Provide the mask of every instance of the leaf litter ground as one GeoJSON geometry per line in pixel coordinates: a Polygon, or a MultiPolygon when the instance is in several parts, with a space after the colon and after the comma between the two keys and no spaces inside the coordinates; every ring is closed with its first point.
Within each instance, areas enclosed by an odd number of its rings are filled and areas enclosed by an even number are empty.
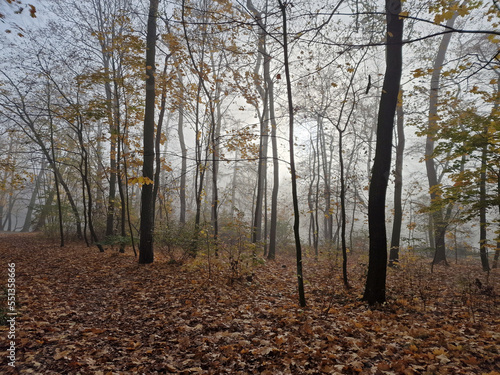
{"type": "MultiPolygon", "coordinates": [[[[0,373],[41,374],[407,374],[500,374],[499,269],[493,270],[489,276],[481,272],[478,259],[430,270],[429,261],[407,258],[398,269],[390,269],[388,277],[388,303],[372,309],[360,301],[366,269],[366,259],[361,256],[352,256],[349,266],[350,290],[343,288],[337,258],[325,257],[319,261],[307,258],[305,262],[306,308],[297,306],[296,278],[293,257],[284,257],[248,268],[239,278],[220,262],[211,261],[210,274],[206,262],[193,262],[182,265],[170,264],[160,251],[154,264],[139,266],[133,255],[99,251],[75,243],[60,249],[55,243],[33,234],[1,234],[0,239],[1,283],[4,294],[7,286],[7,263],[16,263],[16,294],[19,315],[16,326],[16,368],[7,366],[8,326],[2,325],[0,348],[2,359],[0,373]]],[[[5,307],[5,295],[0,302],[5,307]]]]}

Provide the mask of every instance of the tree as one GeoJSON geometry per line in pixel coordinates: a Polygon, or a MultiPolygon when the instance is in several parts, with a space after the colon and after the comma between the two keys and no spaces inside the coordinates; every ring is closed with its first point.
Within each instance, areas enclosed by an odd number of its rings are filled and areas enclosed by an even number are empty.
{"type": "Polygon", "coordinates": [[[443,201],[448,204],[461,205],[461,216],[455,220],[463,222],[479,219],[479,245],[482,268],[485,272],[489,271],[489,262],[487,254],[487,231],[489,224],[487,217],[487,210],[498,205],[498,189],[488,189],[488,185],[497,184],[498,150],[495,146],[498,142],[495,109],[487,116],[480,115],[478,109],[473,107],[463,111],[458,111],[456,118],[446,125],[442,125],[437,136],[441,142],[436,148],[435,152],[436,156],[446,155],[446,159],[450,166],[446,169],[453,184],[443,187],[443,201]]]}
{"type": "MultiPolygon", "coordinates": [[[[447,265],[446,256],[445,238],[447,223],[447,216],[438,202],[441,197],[439,182],[435,162],[433,156],[435,140],[435,133],[437,132],[438,114],[438,101],[440,85],[440,78],[446,53],[451,39],[452,33],[444,35],[439,46],[434,63],[432,72],[429,103],[429,111],[425,153],[425,162],[427,173],[431,203],[436,203],[436,207],[432,213],[433,236],[435,243],[435,252],[433,264],[443,263],[447,265]]],[[[455,11],[452,16],[446,23],[447,28],[453,27],[455,21],[459,14],[455,11]]]]}
{"type": "Polygon", "coordinates": [[[23,232],[29,232],[31,228],[32,224],[32,217],[36,202],[39,192],[41,184],[44,174],[46,166],[46,161],[47,160],[43,159],[40,169],[35,181],[35,185],[33,189],[31,197],[28,205],[28,209],[25,218],[23,226],[21,230],[23,232]]]}
{"type": "MultiPolygon", "coordinates": [[[[259,28],[258,39],[258,51],[259,55],[258,64],[262,58],[263,78],[263,88],[259,80],[255,79],[256,87],[263,102],[263,113],[260,115],[261,119],[261,146],[259,150],[259,158],[258,189],[262,192],[258,193],[254,223],[253,237],[254,242],[260,240],[260,231],[262,211],[261,195],[266,193],[266,189],[262,189],[263,180],[267,181],[267,149],[269,136],[271,137],[273,168],[273,186],[271,196],[271,218],[270,222],[268,259],[275,259],[276,251],[277,207],[279,188],[279,167],[277,137],[277,124],[275,112],[275,105],[274,82],[271,76],[271,62],[272,56],[268,50],[267,41],[268,32],[267,27],[267,13],[258,11],[255,7],[251,0],[247,0],[247,6],[251,12],[259,28]]],[[[268,3],[266,0],[265,8],[267,12],[268,7],[268,3]]]]}
{"type": "Polygon", "coordinates": [[[294,226],[293,224],[295,243],[297,267],[297,271],[299,298],[299,303],[303,308],[306,304],[304,288],[303,272],[302,253],[300,234],[300,212],[298,204],[297,183],[297,176],[295,166],[294,141],[294,109],[291,83],[289,57],[288,42],[287,7],[291,4],[282,2],[282,0],[278,0],[279,5],[282,17],[283,27],[283,49],[284,65],[287,89],[287,98],[289,121],[289,140],[290,166],[294,220],[294,226]]]}
{"type": "Polygon", "coordinates": [[[369,259],[368,272],[363,299],[370,304],[381,303],[385,302],[386,298],[387,242],[385,220],[385,201],[388,182],[390,174],[392,147],[392,135],[402,71],[402,47],[403,19],[400,15],[401,11],[401,0],[385,0],[387,29],[386,38],[386,68],[382,90],[377,123],[377,137],[375,155],[371,177],[369,191],[368,215],[369,231],[369,259]]]}
{"type": "Polygon", "coordinates": [[[251,11],[259,27],[258,40],[258,56],[255,71],[258,71],[262,62],[264,73],[264,87],[260,84],[260,79],[254,78],[256,87],[263,103],[263,108],[261,114],[257,104],[255,105],[257,110],[260,124],[260,137],[258,161],[257,183],[256,190],[255,208],[252,226],[252,243],[260,242],[262,238],[262,227],[263,207],[264,197],[267,193],[265,186],[267,183],[267,162],[269,131],[269,88],[267,84],[267,79],[269,72],[270,57],[267,52],[266,43],[267,37],[267,33],[264,14],[257,11],[251,0],[247,0],[247,6],[251,11]]]}
{"type": "Polygon", "coordinates": [[[395,181],[394,194],[394,214],[389,257],[389,265],[393,265],[399,261],[399,255],[401,231],[402,221],[403,217],[402,202],[403,172],[403,156],[405,145],[404,122],[403,99],[403,91],[400,90],[397,108],[397,135],[398,139],[396,147],[396,158],[394,176],[395,181]]]}
{"type": "Polygon", "coordinates": [[[356,96],[356,92],[353,85],[354,79],[359,68],[366,55],[367,51],[366,49],[360,58],[353,68],[350,68],[352,74],[342,103],[337,121],[333,121],[329,119],[337,130],[339,139],[338,146],[338,156],[340,171],[340,215],[340,235],[343,261],[342,264],[343,279],[344,285],[347,289],[349,286],[347,272],[347,254],[346,231],[347,220],[346,209],[346,199],[347,189],[346,184],[344,156],[344,135],[353,115],[357,103],[356,96]],[[348,111],[347,118],[344,125],[342,125],[342,119],[346,105],[350,91],[352,91],[353,98],[350,110],[348,111]]]}
{"type": "Polygon", "coordinates": [[[153,240],[155,208],[155,203],[153,195],[153,188],[155,152],[155,144],[154,140],[155,130],[155,72],[156,40],[156,24],[158,10],[159,0],[150,0],[147,26],[146,45],[146,86],[145,109],[143,133],[143,174],[144,182],[141,189],[141,208],[140,231],[139,258],[139,263],[142,264],[152,263],[154,261],[153,240]]]}
{"type": "Polygon", "coordinates": [[[34,83],[27,76],[19,78],[17,83],[5,72],[1,71],[5,81],[5,86],[10,87],[11,91],[4,91],[0,92],[0,111],[2,115],[14,124],[38,147],[49,164],[50,167],[57,176],[58,183],[62,186],[70,205],[75,220],[76,228],[76,233],[79,239],[83,238],[82,224],[80,214],[72,192],[58,165],[59,162],[52,152],[53,142],[46,139],[47,134],[51,135],[55,125],[50,117],[52,112],[49,98],[50,94],[37,87],[37,91],[33,92],[34,83]],[[38,103],[43,103],[44,108],[41,110],[38,103]]]}

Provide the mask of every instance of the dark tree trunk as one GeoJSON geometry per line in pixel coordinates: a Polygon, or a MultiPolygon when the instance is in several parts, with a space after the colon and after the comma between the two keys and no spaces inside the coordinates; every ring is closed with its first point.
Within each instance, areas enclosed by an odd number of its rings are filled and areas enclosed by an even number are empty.
{"type": "MultiPolygon", "coordinates": [[[[195,122],[195,134],[197,135],[195,141],[195,156],[196,160],[195,181],[195,202],[196,206],[195,219],[195,224],[194,233],[191,245],[190,255],[194,257],[197,255],[200,230],[201,211],[203,187],[204,187],[204,179],[206,168],[206,161],[202,164],[202,146],[200,138],[201,130],[200,131],[199,106],[201,94],[201,83],[199,79],[196,99],[195,122]]],[[[206,156],[204,160],[207,160],[206,156]]]]}
{"type": "Polygon", "coordinates": [[[14,205],[15,201],[14,196],[14,190],[11,183],[11,186],[9,190],[9,195],[7,208],[6,217],[2,227],[6,228],[5,227],[7,224],[7,230],[8,232],[12,231],[12,212],[14,205]]]}
{"type": "Polygon", "coordinates": [[[340,175],[340,179],[341,189],[340,193],[341,215],[341,235],[342,261],[343,282],[345,287],[348,288],[349,286],[347,272],[347,255],[346,232],[346,205],[345,194],[346,194],[344,165],[343,156],[343,132],[339,130],[339,153],[340,175]]]}
{"type": "MultiPolygon", "coordinates": [[[[89,178],[89,161],[88,154],[85,148],[81,142],[82,157],[83,167],[83,171],[81,171],[82,180],[87,192],[87,213],[89,228],[91,234],[92,240],[98,248],[100,252],[104,252],[104,249],[100,243],[96,232],[93,223],[93,202],[91,184],[89,178]]],[[[79,140],[83,143],[83,138],[79,140]]],[[[81,138],[81,131],[79,135],[81,138]]]]}
{"type": "MultiPolygon", "coordinates": [[[[60,179],[59,171],[55,163],[56,158],[55,156],[54,133],[54,127],[51,109],[51,103],[50,88],[48,84],[47,98],[48,100],[47,104],[49,117],[50,133],[50,140],[51,152],[50,157],[48,151],[45,152],[45,154],[49,163],[53,169],[58,210],[59,227],[60,239],[60,247],[64,247],[65,243],[64,238],[64,232],[62,210],[61,198],[59,185],[60,179]]],[[[80,222],[79,219],[78,212],[76,210],[77,224],[80,222]]],[[[40,138],[40,145],[43,144],[40,138]]],[[[79,229],[81,234],[81,226],[79,229]]],[[[32,127],[33,132],[35,127],[32,127]]],[[[66,191],[70,191],[67,188],[66,191]]],[[[45,147],[42,148],[45,150],[45,147]]]]}
{"type": "Polygon", "coordinates": [[[4,229],[3,228],[4,207],[5,205],[5,198],[3,193],[0,199],[0,231],[1,233],[4,229]]]}
{"type": "Polygon", "coordinates": [[[318,165],[321,164],[319,159],[322,159],[323,178],[324,182],[323,190],[324,204],[323,227],[323,234],[324,240],[329,246],[334,242],[333,227],[333,210],[331,206],[331,195],[332,197],[331,178],[332,174],[331,169],[333,157],[333,135],[328,142],[327,141],[323,123],[323,114],[318,117],[318,135],[320,139],[318,152],[320,152],[321,158],[318,155],[318,165]],[[330,143],[329,151],[331,152],[329,156],[327,152],[327,144],[330,143]]]}
{"type": "Polygon", "coordinates": [[[402,193],[403,179],[402,175],[403,169],[403,156],[405,145],[404,122],[404,114],[402,104],[402,97],[403,93],[401,89],[397,107],[397,132],[398,140],[396,148],[395,178],[394,197],[394,215],[389,258],[389,265],[391,266],[399,261],[399,255],[402,219],[403,214],[402,211],[402,193]]]}
{"type": "Polygon", "coordinates": [[[33,231],[40,231],[45,225],[47,217],[49,214],[55,195],[56,192],[54,188],[51,188],[48,193],[46,197],[45,201],[41,209],[41,211],[33,231]]]}
{"type": "MultiPolygon", "coordinates": [[[[124,138],[121,133],[121,119],[119,111],[118,113],[119,89],[116,77],[113,77],[114,86],[115,104],[116,109],[115,113],[116,127],[116,149],[117,153],[116,158],[116,176],[121,204],[120,234],[122,238],[120,245],[119,252],[124,254],[125,250],[126,227],[127,213],[129,209],[124,189],[123,178],[127,175],[122,173],[122,150],[124,138]]],[[[113,63],[113,71],[116,72],[115,67],[113,63]]],[[[123,164],[125,169],[126,160],[123,164]]],[[[120,73],[120,79],[122,78],[120,73]]],[[[130,234],[132,236],[132,230],[130,234]]],[[[135,254],[135,247],[134,252],[135,254]]]]}
{"type": "Polygon", "coordinates": [[[122,241],[120,241],[120,250],[119,248],[120,253],[125,253],[125,239],[127,235],[126,231],[127,211],[128,207],[126,201],[123,183],[123,177],[121,171],[120,164],[121,152],[120,147],[121,149],[120,143],[122,142],[118,142],[117,149],[117,161],[118,167],[117,171],[118,189],[120,197],[121,203],[121,211],[120,230],[122,241]]]}
{"type": "MultiPolygon", "coordinates": [[[[212,165],[212,202],[211,219],[213,231],[214,249],[215,256],[218,257],[219,217],[219,197],[218,193],[219,159],[220,150],[219,141],[222,123],[221,101],[222,99],[220,94],[222,90],[220,86],[220,82],[216,82],[215,89],[215,96],[213,100],[210,92],[204,84],[205,91],[210,101],[210,107],[212,124],[211,135],[212,165]]],[[[213,70],[216,70],[215,62],[213,60],[213,54],[212,59],[213,70]]]]}
{"type": "MultiPolygon", "coordinates": [[[[263,116],[261,120],[260,137],[259,158],[258,163],[257,182],[257,186],[255,208],[255,212],[253,220],[252,237],[252,243],[260,242],[262,238],[262,227],[263,205],[265,190],[264,188],[267,174],[267,158],[268,136],[268,125],[267,114],[268,112],[267,103],[264,105],[263,116]]],[[[263,99],[267,101],[267,98],[263,99]]]]}
{"type": "Polygon", "coordinates": [[[144,151],[143,160],[143,176],[145,180],[141,192],[140,244],[139,247],[139,263],[142,264],[152,263],[154,261],[153,240],[155,205],[153,194],[153,189],[155,150],[154,134],[155,128],[154,116],[155,112],[155,76],[156,24],[156,20],[159,0],[150,0],[147,28],[146,45],[146,87],[145,110],[143,138],[143,147],[144,151]]]}
{"type": "Polygon", "coordinates": [[[255,212],[253,216],[252,229],[252,243],[260,242],[262,238],[262,225],[263,207],[264,195],[267,199],[267,191],[264,187],[267,183],[267,164],[269,125],[270,112],[269,109],[269,67],[271,59],[267,52],[266,45],[266,41],[267,33],[264,13],[257,10],[254,6],[251,0],[247,0],[247,6],[252,13],[259,27],[258,52],[259,53],[254,73],[258,74],[262,61],[264,80],[264,88],[258,79],[255,80],[256,88],[263,102],[263,108],[262,113],[259,117],[260,123],[260,137],[256,195],[255,212]]]}
{"type": "Polygon", "coordinates": [[[302,253],[300,238],[300,214],[298,202],[295,162],[294,147],[294,112],[289,64],[288,47],[287,18],[286,13],[287,4],[282,2],[281,0],[278,0],[281,11],[283,23],[283,44],[284,64],[287,89],[287,95],[289,118],[289,140],[290,166],[292,190],[292,194],[294,213],[294,224],[293,226],[296,250],[297,272],[298,283],[299,301],[300,306],[304,307],[306,303],[304,288],[303,274],[302,253]]]}
{"type": "MultiPolygon", "coordinates": [[[[500,237],[498,237],[497,240],[496,247],[492,268],[497,268],[500,257],[500,237]]],[[[497,193],[500,197],[500,171],[498,171],[497,178],[497,193]]],[[[500,198],[498,201],[498,209],[500,213],[500,198]]]]}
{"type": "MultiPolygon", "coordinates": [[[[315,210],[315,202],[317,202],[316,196],[317,190],[316,173],[316,169],[317,151],[311,136],[312,158],[312,163],[310,166],[310,170],[312,174],[311,179],[309,184],[308,195],[308,204],[310,220],[309,235],[309,246],[313,247],[316,259],[319,255],[318,246],[318,232],[316,218],[317,218],[315,210]]],[[[316,136],[316,140],[318,139],[316,136]]]]}
{"type": "Polygon", "coordinates": [[[480,184],[479,209],[480,227],[480,257],[483,271],[487,272],[490,271],[487,249],[487,204],[486,200],[487,191],[486,193],[487,168],[488,146],[488,126],[485,126],[484,133],[484,138],[483,140],[484,144],[482,148],[481,161],[480,184]]]}
{"type": "MultiPolygon", "coordinates": [[[[161,138],[163,129],[163,125],[166,109],[167,87],[166,77],[168,62],[169,55],[166,55],[164,62],[163,75],[161,83],[161,89],[160,110],[158,118],[158,122],[156,130],[155,145],[155,168],[153,188],[153,200],[156,202],[158,196],[158,192],[160,187],[161,165],[161,138]]],[[[167,127],[168,129],[169,118],[167,120],[167,127]]]]}
{"type": "Polygon", "coordinates": [[[181,98],[181,103],[179,104],[178,135],[182,158],[181,162],[180,189],[179,193],[180,207],[179,220],[181,225],[184,225],[186,222],[186,185],[187,163],[187,149],[185,144],[184,135],[184,104],[181,98]]]}
{"type": "Polygon", "coordinates": [[[268,259],[275,259],[276,251],[277,220],[278,204],[279,182],[279,161],[277,137],[277,124],[275,111],[274,94],[274,83],[270,73],[270,64],[271,56],[266,51],[265,59],[269,60],[264,62],[264,78],[266,82],[268,93],[269,111],[269,115],[271,127],[271,141],[273,164],[273,186],[271,196],[271,214],[270,223],[268,259]]]}
{"type": "Polygon", "coordinates": [[[52,167],[54,168],[54,172],[55,186],[57,202],[58,212],[59,227],[60,237],[60,247],[64,247],[65,244],[64,239],[64,230],[63,223],[62,208],[60,191],[59,184],[59,180],[57,171],[55,165],[52,167]]]}
{"type": "Polygon", "coordinates": [[[116,139],[117,135],[116,126],[115,124],[111,124],[111,129],[110,130],[111,134],[110,155],[110,174],[109,185],[108,206],[106,220],[106,236],[111,236],[114,232],[115,203],[116,197],[117,168],[116,157],[116,139]]]}
{"type": "Polygon", "coordinates": [[[386,68],[379,109],[377,125],[377,138],[375,156],[369,190],[368,222],[369,226],[369,262],[367,280],[363,299],[370,304],[383,303],[386,299],[387,244],[385,220],[385,206],[387,185],[390,174],[392,147],[392,135],[402,69],[402,45],[403,19],[398,16],[401,11],[401,0],[386,0],[387,37],[386,58],[386,68]]]}
{"type": "MultiPolygon", "coordinates": [[[[111,54],[109,47],[103,38],[101,41],[101,50],[103,61],[105,76],[108,78],[104,84],[107,104],[107,116],[109,124],[110,136],[110,172],[109,185],[108,206],[106,220],[106,236],[111,236],[114,232],[114,224],[115,208],[117,171],[116,170],[116,152],[117,136],[118,130],[115,115],[117,108],[117,98],[112,95],[110,64],[111,54]]],[[[100,14],[102,15],[102,10],[100,14]]]]}
{"type": "MultiPolygon", "coordinates": [[[[496,268],[498,267],[498,263],[500,256],[500,233],[498,238],[497,236],[496,244],[496,248],[492,266],[492,268],[496,268]]],[[[494,109],[496,111],[498,111],[500,104],[500,74],[498,74],[497,81],[497,98],[495,102],[494,109]]],[[[497,195],[500,196],[500,170],[497,170],[497,195]]],[[[500,213],[500,199],[498,199],[497,202],[497,206],[500,213]]]]}

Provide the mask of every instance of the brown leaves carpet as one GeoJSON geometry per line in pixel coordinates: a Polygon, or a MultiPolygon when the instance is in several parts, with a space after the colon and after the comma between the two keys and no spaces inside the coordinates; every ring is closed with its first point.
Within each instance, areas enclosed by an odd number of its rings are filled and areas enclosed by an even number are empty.
{"type": "Polygon", "coordinates": [[[284,256],[275,261],[246,268],[238,279],[223,262],[211,259],[210,276],[206,261],[171,266],[159,250],[156,263],[139,266],[129,249],[125,255],[109,250],[103,254],[79,244],[71,244],[61,249],[56,243],[33,234],[0,234],[0,305],[6,307],[7,263],[16,263],[16,293],[18,314],[16,328],[16,368],[7,365],[8,325],[2,324],[0,334],[0,373],[13,374],[369,374],[500,374],[500,318],[498,306],[500,290],[500,269],[493,270],[489,276],[481,272],[478,259],[462,260],[448,267],[436,267],[431,274],[429,261],[408,257],[399,268],[389,270],[387,304],[372,309],[360,301],[366,269],[366,256],[353,254],[349,267],[350,290],[343,289],[337,257],[307,258],[304,268],[307,304],[305,309],[298,308],[293,258],[284,256]]]}

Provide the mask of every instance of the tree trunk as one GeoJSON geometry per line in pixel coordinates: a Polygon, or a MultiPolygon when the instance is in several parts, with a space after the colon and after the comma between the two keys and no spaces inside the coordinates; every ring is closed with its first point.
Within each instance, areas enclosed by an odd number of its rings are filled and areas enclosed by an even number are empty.
{"type": "Polygon", "coordinates": [[[400,90],[397,108],[397,132],[398,140],[396,148],[395,178],[394,197],[394,214],[389,259],[389,265],[392,266],[399,261],[399,255],[401,231],[402,219],[403,214],[402,211],[402,194],[403,178],[402,174],[403,170],[403,158],[405,145],[404,122],[403,101],[402,103],[403,95],[403,91],[400,90]]]}
{"type": "MultiPolygon", "coordinates": [[[[86,150],[83,145],[83,139],[80,139],[82,152],[82,159],[84,168],[81,172],[83,183],[86,188],[88,198],[87,201],[87,213],[89,228],[91,234],[92,240],[98,248],[100,252],[104,252],[104,248],[102,246],[99,242],[98,237],[93,224],[93,202],[91,184],[89,178],[89,161],[88,154],[86,150]]],[[[79,136],[81,137],[82,133],[80,131],[79,136]]]]}
{"type": "Polygon", "coordinates": [[[201,135],[199,115],[199,106],[201,94],[201,79],[199,79],[196,99],[195,122],[195,132],[196,136],[195,143],[195,156],[196,160],[195,181],[195,203],[196,205],[194,234],[190,250],[191,256],[195,257],[197,255],[199,235],[200,229],[201,211],[202,197],[206,167],[206,162],[202,165],[202,152],[201,135]]]}
{"type": "Polygon", "coordinates": [[[140,244],[139,247],[139,264],[153,263],[154,259],[153,242],[155,203],[153,197],[153,189],[155,150],[154,136],[155,126],[155,64],[156,40],[156,20],[159,0],[150,0],[147,28],[146,45],[146,73],[147,77],[146,82],[145,110],[143,136],[143,147],[144,151],[143,160],[143,176],[145,180],[141,192],[140,244]]]}
{"type": "Polygon", "coordinates": [[[302,253],[300,238],[300,214],[298,202],[295,162],[294,147],[294,112],[289,64],[288,46],[287,18],[286,13],[287,3],[283,3],[282,0],[278,0],[282,16],[283,24],[283,47],[284,63],[287,91],[287,96],[289,119],[289,140],[290,166],[292,190],[292,194],[294,213],[294,226],[293,224],[296,251],[297,271],[299,300],[300,307],[306,307],[306,302],[304,288],[303,274],[302,253]]]}
{"type": "Polygon", "coordinates": [[[120,243],[120,247],[119,252],[124,254],[125,250],[125,238],[127,237],[126,230],[127,213],[128,207],[124,190],[123,177],[120,165],[121,165],[120,161],[121,157],[121,142],[118,137],[117,152],[117,175],[118,189],[120,197],[121,205],[120,236],[121,234],[122,240],[120,243]]]}
{"type": "Polygon", "coordinates": [[[252,243],[260,242],[262,238],[262,227],[263,203],[265,191],[264,187],[267,173],[267,163],[268,131],[267,108],[267,104],[265,104],[263,114],[263,119],[261,120],[260,139],[259,156],[258,160],[257,185],[255,208],[252,236],[252,243]]]}
{"type": "Polygon", "coordinates": [[[265,78],[267,83],[268,91],[269,108],[271,128],[271,140],[273,164],[273,186],[271,196],[271,216],[270,221],[269,246],[268,259],[275,259],[276,249],[277,220],[278,208],[279,178],[279,161],[277,137],[277,126],[274,103],[274,82],[273,82],[269,72],[265,70],[265,78]]]}
{"type": "MultiPolygon", "coordinates": [[[[333,211],[331,207],[331,169],[332,153],[329,158],[326,147],[327,142],[323,124],[323,117],[318,115],[318,135],[320,138],[320,153],[322,161],[324,185],[323,188],[324,205],[323,226],[323,234],[325,243],[331,245],[333,241],[333,211]]],[[[332,151],[333,146],[333,136],[330,143],[330,151],[332,151]]],[[[320,164],[320,157],[318,157],[318,163],[320,164]]]]}
{"type": "MultiPolygon", "coordinates": [[[[210,100],[211,122],[212,122],[211,137],[212,165],[212,201],[211,220],[213,231],[213,237],[215,250],[214,251],[216,258],[218,255],[219,217],[219,195],[218,188],[220,147],[219,142],[222,123],[222,113],[221,106],[222,102],[221,93],[222,91],[220,82],[218,79],[215,85],[215,95],[213,99],[210,91],[203,85],[205,91],[210,100]]],[[[216,72],[216,65],[212,54],[211,52],[212,71],[216,72]]]]}
{"type": "Polygon", "coordinates": [[[13,178],[13,172],[12,170],[11,177],[11,181],[9,189],[8,200],[6,216],[2,226],[4,229],[7,224],[7,230],[8,232],[12,231],[12,212],[14,205],[15,202],[14,197],[14,190],[12,182],[13,178]]]}
{"type": "Polygon", "coordinates": [[[370,304],[383,303],[386,299],[387,244],[385,218],[385,201],[388,182],[390,174],[392,147],[392,135],[402,70],[402,45],[403,19],[398,16],[401,11],[401,0],[386,0],[387,37],[386,56],[386,67],[379,109],[377,124],[377,138],[375,156],[369,190],[368,220],[369,226],[369,264],[365,290],[363,299],[370,304]]]}
{"type": "MultiPolygon", "coordinates": [[[[160,110],[158,118],[158,123],[156,128],[155,147],[155,167],[153,189],[153,197],[152,199],[156,202],[158,196],[158,192],[160,187],[160,179],[162,167],[161,164],[161,140],[163,128],[163,124],[166,110],[167,86],[166,77],[168,62],[169,55],[166,54],[164,62],[163,75],[161,79],[161,89],[160,110]]],[[[170,118],[168,116],[166,125],[168,133],[168,126],[170,118]]]]}
{"type": "MultiPolygon", "coordinates": [[[[187,149],[185,144],[184,135],[184,104],[182,97],[179,104],[178,125],[177,129],[178,133],[179,142],[181,150],[181,164],[179,194],[179,201],[180,205],[179,220],[181,225],[184,225],[186,222],[186,185],[187,163],[187,149]]],[[[182,87],[182,76],[179,71],[179,78],[182,87]]]]}
{"type": "Polygon", "coordinates": [[[348,288],[349,286],[347,272],[347,255],[346,232],[346,201],[345,196],[346,192],[344,171],[343,150],[343,133],[338,126],[339,134],[339,154],[340,176],[341,191],[340,192],[341,218],[341,242],[343,262],[342,261],[343,282],[345,287],[348,288]]]}
{"type": "Polygon", "coordinates": [[[34,208],[38,194],[45,169],[46,165],[46,161],[47,160],[43,159],[35,184],[28,207],[23,227],[21,232],[29,232],[32,225],[32,216],[34,208]]]}
{"type": "MultiPolygon", "coordinates": [[[[43,146],[42,149],[45,150],[45,155],[49,163],[53,169],[57,201],[58,211],[59,226],[60,240],[60,247],[64,247],[65,244],[64,239],[64,232],[63,223],[62,208],[60,191],[59,187],[60,177],[59,171],[57,167],[55,162],[56,158],[55,154],[54,135],[54,126],[52,114],[51,109],[51,105],[50,84],[47,84],[47,104],[49,121],[50,131],[50,144],[51,152],[50,157],[48,151],[43,146]]],[[[79,222],[78,210],[76,210],[77,225],[79,222]]],[[[35,133],[34,126],[32,126],[32,130],[37,137],[37,133],[35,133]]],[[[40,140],[40,145],[44,145],[39,137],[36,138],[40,140]]],[[[76,205],[73,204],[74,210],[76,209],[76,205]]],[[[69,192],[66,186],[65,191],[69,192]]],[[[81,228],[79,228],[80,232],[81,234],[81,228]]]]}
{"type": "Polygon", "coordinates": [[[5,193],[2,193],[0,196],[0,232],[4,232],[3,225],[4,210],[5,204],[5,193]]]}
{"type": "MultiPolygon", "coordinates": [[[[500,257],[500,234],[498,238],[497,236],[496,244],[496,248],[492,266],[492,268],[498,268],[498,264],[500,257]]],[[[500,195],[500,171],[497,171],[497,194],[500,195]]],[[[497,205],[499,213],[500,213],[500,200],[498,200],[498,205],[497,205]]],[[[498,225],[500,226],[500,222],[498,225]]]]}
{"type": "MultiPolygon", "coordinates": [[[[124,138],[121,133],[121,119],[119,111],[118,113],[119,90],[116,77],[113,77],[114,87],[115,103],[116,109],[115,113],[116,127],[116,176],[121,205],[120,233],[121,237],[119,252],[124,254],[125,250],[126,227],[127,213],[129,209],[127,200],[124,189],[123,178],[127,179],[127,176],[122,173],[122,149],[124,142],[124,138]]],[[[126,172],[126,159],[123,164],[126,172]]],[[[115,67],[113,63],[113,71],[116,72],[115,67]]],[[[120,79],[122,79],[121,74],[120,75],[120,79]]],[[[130,234],[132,236],[132,230],[130,234]]],[[[130,220],[129,225],[130,227],[130,220]]],[[[135,254],[135,247],[134,252],[135,254]]]]}
{"type": "Polygon", "coordinates": [[[232,180],[231,189],[231,199],[230,218],[233,219],[235,218],[236,205],[235,207],[236,201],[236,189],[237,183],[238,161],[238,149],[236,149],[235,152],[235,162],[233,168],[232,180]]]}
{"type": "Polygon", "coordinates": [[[316,179],[316,164],[317,154],[312,137],[311,136],[312,158],[312,163],[309,167],[312,174],[308,190],[308,204],[310,220],[309,233],[309,246],[313,248],[315,256],[317,260],[318,254],[317,227],[315,211],[316,191],[315,187],[317,186],[316,179]]]}
{"type": "Polygon", "coordinates": [[[50,211],[55,195],[56,191],[55,188],[51,188],[49,191],[41,210],[40,214],[33,230],[34,231],[36,232],[42,230],[42,229],[45,225],[46,221],[46,219],[50,211]]]}
{"type": "MultiPolygon", "coordinates": [[[[425,162],[429,186],[431,205],[438,202],[441,198],[436,167],[433,157],[434,149],[435,137],[438,130],[438,102],[440,83],[440,75],[445,58],[446,53],[452,34],[449,33],[444,35],[439,46],[437,55],[433,65],[433,70],[431,80],[428,124],[426,140],[425,157],[425,162]]],[[[434,230],[435,251],[433,264],[443,263],[447,265],[445,238],[447,224],[444,219],[444,214],[441,208],[435,208],[432,213],[433,226],[434,230]]],[[[446,28],[452,28],[458,14],[456,11],[453,16],[447,21],[446,28]]]]}
{"type": "Polygon", "coordinates": [[[256,78],[255,84],[263,103],[263,108],[262,113],[259,117],[260,123],[260,136],[256,193],[255,212],[253,216],[252,231],[252,243],[256,243],[262,240],[262,223],[264,195],[267,193],[264,187],[266,183],[267,175],[267,161],[268,147],[269,125],[269,88],[268,84],[270,57],[267,52],[266,45],[266,38],[267,36],[266,25],[263,21],[264,17],[263,13],[258,11],[254,6],[251,0],[247,0],[247,6],[251,11],[259,27],[258,52],[259,54],[254,72],[257,77],[260,67],[260,62],[263,61],[264,81],[264,88],[256,78]]]}
{"type": "MultiPolygon", "coordinates": [[[[116,158],[117,128],[113,114],[113,108],[115,105],[111,93],[111,86],[110,82],[105,82],[105,90],[108,103],[108,118],[110,129],[110,175],[109,184],[108,207],[106,221],[106,236],[111,236],[114,232],[114,224],[115,208],[117,172],[116,158]]],[[[105,65],[105,74],[109,75],[109,57],[104,57],[105,65]]]]}
{"type": "Polygon", "coordinates": [[[487,193],[486,189],[487,171],[488,145],[488,126],[486,125],[483,133],[484,135],[481,159],[480,184],[479,207],[480,231],[480,257],[483,271],[487,272],[490,271],[487,249],[487,196],[486,198],[487,193]]]}
{"type": "MultiPolygon", "coordinates": [[[[269,131],[269,122],[271,127],[270,131],[273,159],[273,186],[271,198],[271,215],[269,235],[269,240],[267,256],[268,259],[275,259],[276,251],[277,217],[277,210],[279,186],[279,165],[277,139],[277,127],[274,104],[274,83],[270,73],[270,67],[271,57],[267,51],[266,45],[267,41],[267,32],[263,14],[254,7],[251,0],[247,0],[247,6],[252,11],[253,15],[261,30],[259,34],[259,54],[263,59],[263,73],[265,86],[263,90],[260,90],[260,94],[264,102],[263,116],[265,125],[265,139],[262,148],[266,150],[263,156],[266,160],[264,171],[260,171],[259,175],[264,175],[267,183],[267,154],[269,131]]],[[[266,2],[266,11],[267,9],[267,0],[266,2]]],[[[263,193],[267,194],[267,190],[263,193]]]]}

